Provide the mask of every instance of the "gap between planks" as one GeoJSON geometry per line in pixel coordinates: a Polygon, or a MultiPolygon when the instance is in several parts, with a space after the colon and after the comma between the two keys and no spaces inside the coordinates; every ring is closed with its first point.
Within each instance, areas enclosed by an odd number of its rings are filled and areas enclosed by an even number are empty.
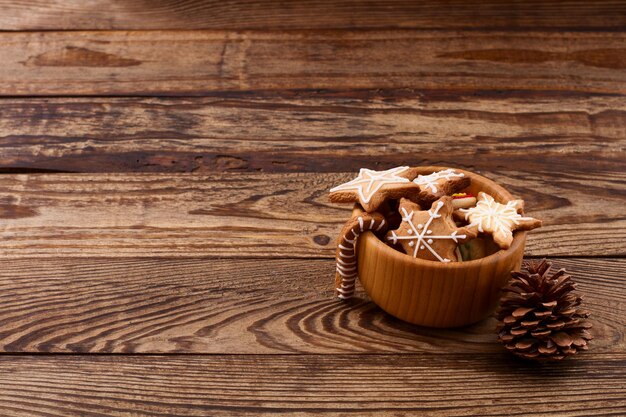
{"type": "Polygon", "coordinates": [[[250,1],[200,0],[184,1],[160,0],[157,7],[148,7],[141,1],[126,1],[122,3],[111,3],[104,7],[100,4],[87,2],[61,3],[26,0],[2,0],[0,6],[3,12],[0,16],[0,30],[14,31],[75,30],[216,29],[244,30],[249,29],[274,29],[293,30],[310,29],[409,28],[426,29],[519,30],[540,28],[550,30],[623,30],[626,8],[621,3],[612,1],[596,1],[592,3],[581,1],[507,1],[505,8],[501,2],[469,1],[448,1],[444,4],[433,0],[416,2],[403,0],[373,1],[342,1],[330,0],[289,2],[288,7],[281,1],[255,0],[250,1]]]}

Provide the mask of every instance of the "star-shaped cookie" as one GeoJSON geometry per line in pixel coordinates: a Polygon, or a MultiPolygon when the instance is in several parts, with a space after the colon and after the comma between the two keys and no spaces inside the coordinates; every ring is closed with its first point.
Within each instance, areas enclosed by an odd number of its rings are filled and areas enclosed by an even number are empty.
{"type": "Polygon", "coordinates": [[[330,190],[330,200],[333,202],[359,202],[365,211],[369,213],[376,211],[381,204],[388,199],[397,199],[403,197],[416,197],[419,192],[419,187],[411,181],[416,175],[413,169],[407,166],[402,166],[383,171],[378,171],[362,168],[356,178],[348,182],[335,187],[330,190]]]}
{"type": "Polygon", "coordinates": [[[493,197],[483,192],[479,192],[477,206],[467,209],[462,209],[458,210],[464,219],[470,223],[469,227],[475,227],[480,232],[491,233],[494,240],[501,249],[507,249],[511,246],[513,239],[513,231],[518,230],[529,230],[542,226],[541,220],[523,216],[519,213],[523,208],[524,203],[523,200],[514,200],[510,201],[506,204],[501,204],[495,201],[493,197]]]}
{"type": "Polygon", "coordinates": [[[430,205],[432,202],[445,195],[449,195],[456,193],[469,186],[471,181],[464,173],[458,172],[453,169],[446,169],[427,175],[419,175],[412,181],[420,187],[420,192],[418,196],[419,202],[426,206],[430,205]]]}
{"type": "Polygon", "coordinates": [[[399,243],[407,254],[417,258],[444,262],[457,261],[457,243],[476,236],[476,232],[466,227],[457,227],[452,219],[453,206],[451,197],[445,196],[433,203],[430,210],[421,210],[419,205],[403,198],[400,202],[399,210],[402,215],[402,222],[397,230],[391,231],[386,234],[386,239],[393,244],[399,243]]]}

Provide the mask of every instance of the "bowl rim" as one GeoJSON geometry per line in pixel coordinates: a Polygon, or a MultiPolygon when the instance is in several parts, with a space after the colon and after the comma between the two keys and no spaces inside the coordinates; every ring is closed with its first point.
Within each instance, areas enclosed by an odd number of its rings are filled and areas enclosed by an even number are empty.
{"type": "MultiPolygon", "coordinates": [[[[515,231],[513,241],[511,245],[508,249],[502,249],[490,255],[480,258],[468,261],[444,262],[415,258],[407,254],[401,252],[387,245],[372,232],[366,232],[360,237],[368,241],[368,245],[372,245],[374,250],[381,251],[383,255],[391,256],[399,261],[411,263],[417,266],[425,266],[442,269],[458,269],[460,265],[469,267],[487,263],[496,263],[500,260],[514,254],[520,246],[525,244],[525,238],[528,231],[515,231]]],[[[487,182],[499,191],[504,196],[505,200],[500,202],[505,203],[515,199],[506,189],[494,181],[488,178],[476,173],[462,169],[442,166],[418,166],[413,168],[419,170],[419,175],[429,174],[440,170],[451,169],[461,172],[467,175],[471,178],[478,177],[487,182]]],[[[357,202],[353,209],[352,216],[357,215],[364,212],[357,202]]]]}

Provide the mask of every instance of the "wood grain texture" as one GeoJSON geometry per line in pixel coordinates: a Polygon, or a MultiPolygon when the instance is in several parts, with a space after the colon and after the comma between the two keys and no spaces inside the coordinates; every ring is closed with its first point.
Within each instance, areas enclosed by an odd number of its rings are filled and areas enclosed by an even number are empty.
{"type": "MultiPolygon", "coordinates": [[[[208,175],[182,174],[34,174],[4,175],[0,177],[1,230],[0,253],[4,258],[31,258],[51,256],[130,256],[293,257],[333,257],[335,248],[332,242],[350,214],[350,205],[329,204],[327,194],[330,187],[352,178],[354,174],[306,173],[273,174],[257,173],[224,173],[208,175]]],[[[623,215],[624,173],[604,173],[591,179],[587,175],[563,174],[558,177],[542,172],[524,173],[503,171],[481,173],[527,201],[527,213],[544,221],[544,227],[529,233],[526,254],[534,256],[608,256],[623,256],[626,221],[623,215]]]]}
{"type": "Polygon", "coordinates": [[[499,415],[534,416],[619,416],[626,410],[626,355],[599,355],[566,363],[540,366],[514,361],[500,355],[406,355],[274,356],[209,356],[201,357],[159,356],[138,357],[100,356],[75,357],[70,361],[63,357],[0,357],[0,377],[5,383],[0,394],[0,407],[10,416],[160,416],[169,415],[201,416],[316,415],[345,416],[349,415],[370,416],[435,416],[499,415]]]}
{"type": "Polygon", "coordinates": [[[0,416],[9,416],[334,415],[448,415],[626,415],[626,232],[625,106],[626,88],[626,8],[622,2],[604,1],[421,2],[228,0],[80,1],[0,0],[0,243],[0,416]],[[483,173],[527,201],[529,214],[542,218],[547,226],[530,234],[526,254],[560,256],[554,264],[571,270],[592,316],[594,338],[590,351],[560,364],[533,365],[516,361],[496,342],[491,318],[469,327],[444,330],[423,329],[388,316],[359,289],[356,299],[344,304],[333,297],[333,240],[351,208],[328,203],[326,191],[362,166],[383,168],[403,164],[451,164],[483,173]]]}
{"type": "Polygon", "coordinates": [[[395,30],[391,31],[334,31],[254,32],[184,31],[82,32],[0,33],[0,91],[3,96],[90,95],[200,95],[213,91],[302,89],[429,88],[576,91],[614,94],[626,92],[626,63],[625,56],[626,32],[508,32],[395,30]]]}
{"type": "Polygon", "coordinates": [[[308,29],[331,28],[467,28],[488,29],[559,28],[612,30],[625,28],[626,8],[620,1],[600,1],[588,2],[579,0],[559,1],[431,1],[416,2],[401,0],[384,1],[324,0],[314,2],[300,1],[283,2],[279,1],[245,0],[212,1],[190,0],[183,1],[165,0],[146,2],[140,0],[104,1],[57,0],[53,1],[21,0],[17,1],[1,0],[0,30],[180,29],[308,29]]]}
{"type": "MultiPolygon", "coordinates": [[[[41,352],[90,353],[308,354],[367,353],[497,354],[504,351],[495,337],[495,320],[491,318],[469,327],[443,330],[418,327],[396,319],[386,314],[369,300],[359,285],[355,299],[345,303],[335,298],[333,282],[333,260],[213,260],[209,259],[119,258],[77,259],[49,258],[35,262],[25,259],[7,262],[0,274],[0,351],[16,353],[41,352]]],[[[565,267],[572,273],[585,300],[584,305],[592,314],[594,340],[589,353],[580,356],[587,358],[602,353],[626,353],[626,290],[623,283],[626,278],[626,259],[554,259],[555,268],[565,267]]]]}
{"type": "Polygon", "coordinates": [[[360,168],[406,164],[461,166],[477,170],[507,169],[521,171],[553,172],[555,177],[570,173],[596,175],[624,172],[626,153],[626,96],[524,92],[419,90],[366,90],[346,92],[314,91],[304,92],[222,93],[200,98],[82,98],[4,99],[0,107],[0,171],[147,172],[192,172],[203,173],[227,171],[300,172],[356,171],[360,168]]]}

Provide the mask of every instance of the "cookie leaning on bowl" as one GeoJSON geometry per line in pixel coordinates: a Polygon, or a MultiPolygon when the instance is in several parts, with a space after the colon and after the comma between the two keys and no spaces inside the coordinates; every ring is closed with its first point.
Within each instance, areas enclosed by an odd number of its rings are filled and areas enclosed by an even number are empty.
{"type": "Polygon", "coordinates": [[[354,293],[357,276],[356,242],[360,234],[368,231],[372,231],[376,233],[384,233],[387,228],[387,223],[383,215],[379,213],[361,213],[363,214],[351,218],[344,226],[338,239],[336,253],[336,265],[335,286],[338,298],[343,299],[347,299],[352,297],[354,293]]]}

